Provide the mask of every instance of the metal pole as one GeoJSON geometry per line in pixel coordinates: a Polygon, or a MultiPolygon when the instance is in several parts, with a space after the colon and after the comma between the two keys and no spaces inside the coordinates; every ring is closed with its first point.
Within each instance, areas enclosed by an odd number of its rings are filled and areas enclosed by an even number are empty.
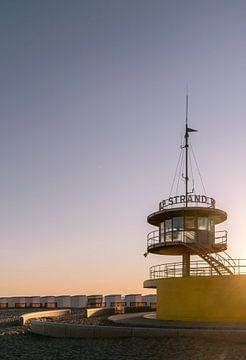
{"type": "MultiPolygon", "coordinates": [[[[188,145],[189,147],[188,140],[189,135],[188,130],[188,93],[186,96],[186,118],[185,145],[185,199],[186,207],[188,207],[188,161],[188,145]]],[[[182,275],[186,277],[189,276],[190,276],[190,254],[188,253],[184,254],[183,253],[182,259],[183,267],[182,265],[183,270],[183,274],[182,275]]]]}
{"type": "Polygon", "coordinates": [[[183,277],[187,277],[190,276],[190,254],[188,253],[182,255],[182,261],[183,259],[182,264],[183,265],[182,268],[183,272],[182,275],[183,277]]]}
{"type": "Polygon", "coordinates": [[[188,136],[189,138],[188,129],[188,95],[186,95],[186,123],[185,140],[185,194],[186,208],[188,205],[188,146],[189,148],[188,141],[188,136]]]}

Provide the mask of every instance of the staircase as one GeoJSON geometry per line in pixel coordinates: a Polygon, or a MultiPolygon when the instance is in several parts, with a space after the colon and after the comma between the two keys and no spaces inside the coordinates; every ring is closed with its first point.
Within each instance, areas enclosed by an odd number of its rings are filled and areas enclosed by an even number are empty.
{"type": "Polygon", "coordinates": [[[235,272],[235,268],[236,264],[234,260],[226,253],[225,252],[223,253],[225,257],[216,253],[212,255],[207,252],[212,249],[209,249],[201,246],[200,244],[196,243],[188,242],[190,243],[183,243],[186,247],[194,252],[198,255],[210,265],[212,269],[216,271],[218,275],[233,275],[235,272]]]}

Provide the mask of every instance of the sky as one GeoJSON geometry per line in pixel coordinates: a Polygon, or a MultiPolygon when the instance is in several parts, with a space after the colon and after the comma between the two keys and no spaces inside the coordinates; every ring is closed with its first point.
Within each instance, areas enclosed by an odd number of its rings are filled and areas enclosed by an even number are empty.
{"type": "Polygon", "coordinates": [[[150,255],[145,259],[147,233],[155,229],[146,222],[147,215],[158,209],[159,202],[169,196],[185,122],[185,98],[188,87],[189,99],[189,125],[199,131],[190,136],[208,196],[215,197],[217,206],[228,212],[228,220],[219,227],[228,230],[228,253],[235,258],[246,258],[246,242],[244,234],[246,187],[246,65],[246,1],[208,0],[72,0],[2,0],[0,4],[0,217],[1,253],[0,269],[1,277],[0,296],[24,295],[105,294],[150,293],[150,289],[143,289],[143,281],[149,278],[149,266],[170,261],[166,256],[150,255]]]}

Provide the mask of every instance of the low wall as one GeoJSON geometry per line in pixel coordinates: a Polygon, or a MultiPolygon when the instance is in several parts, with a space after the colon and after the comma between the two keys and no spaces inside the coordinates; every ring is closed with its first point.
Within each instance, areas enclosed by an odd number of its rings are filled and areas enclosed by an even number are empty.
{"type": "Polygon", "coordinates": [[[86,318],[92,317],[105,316],[109,316],[115,314],[115,309],[113,308],[89,308],[85,309],[86,318]]]}
{"type": "MultiPolygon", "coordinates": [[[[117,312],[116,308],[112,307],[113,308],[110,307],[106,308],[89,308],[85,309],[86,315],[87,318],[92,317],[104,316],[108,316],[116,314],[117,312]]],[[[145,306],[137,307],[131,306],[133,307],[123,307],[122,309],[122,313],[138,313],[152,311],[154,309],[149,306],[145,306]]]]}
{"type": "Polygon", "coordinates": [[[47,311],[35,312],[24,314],[21,317],[20,315],[19,321],[20,325],[25,325],[25,323],[29,320],[36,318],[43,318],[50,317],[48,318],[62,316],[66,314],[71,313],[71,310],[69,309],[63,309],[61,310],[51,310],[47,311]]]}
{"type": "Polygon", "coordinates": [[[127,337],[153,337],[176,336],[188,336],[197,337],[206,335],[214,338],[218,336],[220,340],[222,335],[225,339],[226,335],[230,340],[233,334],[238,339],[240,338],[245,341],[246,335],[246,330],[236,330],[194,329],[174,329],[152,328],[130,327],[102,326],[82,325],[61,323],[49,322],[44,322],[37,320],[32,320],[31,322],[30,331],[35,334],[53,337],[87,338],[111,338],[120,337],[118,338],[127,337]]]}

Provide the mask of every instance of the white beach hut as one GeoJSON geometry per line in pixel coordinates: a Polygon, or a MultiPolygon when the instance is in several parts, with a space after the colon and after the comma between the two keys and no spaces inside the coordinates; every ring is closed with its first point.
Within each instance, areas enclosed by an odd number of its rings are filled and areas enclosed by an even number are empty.
{"type": "Polygon", "coordinates": [[[8,302],[7,298],[1,297],[0,300],[0,309],[8,308],[8,302]]]}
{"type": "Polygon", "coordinates": [[[26,298],[24,297],[15,297],[14,300],[15,298],[15,302],[14,307],[17,308],[25,308],[27,306],[26,302],[26,298]]]}
{"type": "Polygon", "coordinates": [[[142,299],[142,295],[140,294],[127,294],[129,295],[125,295],[125,306],[128,307],[134,307],[132,306],[137,307],[144,306],[142,299]]]}
{"type": "Polygon", "coordinates": [[[103,301],[103,295],[89,295],[87,298],[87,307],[94,308],[99,308],[104,306],[103,301]]]}
{"type": "Polygon", "coordinates": [[[71,296],[69,295],[63,295],[59,296],[56,296],[55,299],[58,308],[70,308],[71,306],[71,296]]]}
{"type": "Polygon", "coordinates": [[[106,295],[105,298],[105,306],[108,308],[116,307],[120,307],[124,304],[122,300],[122,295],[116,294],[118,295],[106,295]]]}
{"type": "Polygon", "coordinates": [[[143,304],[144,302],[146,306],[149,306],[155,308],[156,306],[157,297],[156,294],[150,294],[142,296],[142,297],[143,304]]]}
{"type": "Polygon", "coordinates": [[[27,298],[26,297],[26,301],[27,307],[36,308],[37,308],[41,307],[41,303],[40,296],[32,296],[27,298]]]}
{"type": "Polygon", "coordinates": [[[71,296],[71,308],[85,308],[87,305],[87,296],[85,295],[73,295],[75,296],[71,296]]]}
{"type": "Polygon", "coordinates": [[[42,307],[48,308],[53,309],[51,308],[56,308],[57,306],[57,302],[56,304],[55,297],[53,296],[45,296],[40,298],[42,307]]]}
{"type": "Polygon", "coordinates": [[[8,304],[8,308],[15,308],[16,298],[17,297],[8,297],[7,300],[8,304]]]}

